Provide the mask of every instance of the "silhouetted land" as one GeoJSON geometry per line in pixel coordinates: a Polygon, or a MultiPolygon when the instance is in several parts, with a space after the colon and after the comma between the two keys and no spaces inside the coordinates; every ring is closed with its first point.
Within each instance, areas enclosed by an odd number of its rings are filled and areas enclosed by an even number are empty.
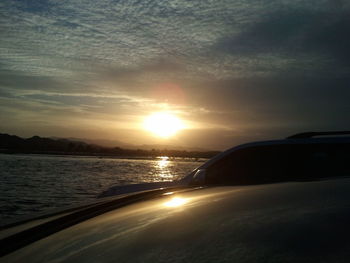
{"type": "Polygon", "coordinates": [[[210,158],[220,152],[216,151],[207,151],[203,152],[199,151],[173,150],[169,149],[154,149],[150,150],[134,149],[125,149],[118,147],[106,147],[90,144],[83,142],[64,139],[58,139],[44,138],[36,136],[26,139],[14,135],[0,134],[0,153],[16,153],[39,154],[76,155],[99,156],[131,157],[148,157],[165,156],[174,157],[197,158],[210,158]]]}

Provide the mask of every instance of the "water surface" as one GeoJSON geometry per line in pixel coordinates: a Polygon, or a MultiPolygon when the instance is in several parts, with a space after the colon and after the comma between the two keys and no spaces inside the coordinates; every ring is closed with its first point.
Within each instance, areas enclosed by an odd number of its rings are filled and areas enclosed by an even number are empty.
{"type": "Polygon", "coordinates": [[[102,192],[112,186],[146,182],[172,181],[182,177],[201,164],[192,160],[160,158],[147,160],[143,159],[125,159],[69,156],[0,154],[0,225],[59,208],[80,204],[92,201],[102,192]]]}

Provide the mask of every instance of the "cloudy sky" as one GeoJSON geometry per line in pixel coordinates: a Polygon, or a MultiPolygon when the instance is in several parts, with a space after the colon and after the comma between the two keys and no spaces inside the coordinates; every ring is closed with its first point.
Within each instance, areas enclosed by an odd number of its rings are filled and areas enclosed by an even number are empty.
{"type": "Polygon", "coordinates": [[[123,1],[111,0],[88,1],[82,0],[43,0],[29,1],[1,0],[0,5],[0,132],[28,137],[33,135],[116,140],[133,144],[165,144],[212,149],[223,149],[238,143],[254,140],[277,138],[304,131],[350,129],[350,1],[296,0],[206,0],[191,1],[179,0],[127,0],[123,1]],[[144,130],[142,121],[152,112],[171,112],[183,121],[185,128],[174,136],[164,139],[144,130]]]}

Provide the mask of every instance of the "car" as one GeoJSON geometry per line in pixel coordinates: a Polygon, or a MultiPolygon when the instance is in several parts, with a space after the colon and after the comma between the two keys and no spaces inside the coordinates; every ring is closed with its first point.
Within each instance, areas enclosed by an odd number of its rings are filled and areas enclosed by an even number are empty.
{"type": "Polygon", "coordinates": [[[174,183],[130,186],[125,192],[120,188],[114,188],[104,193],[104,197],[97,203],[9,226],[0,231],[1,243],[1,262],[221,262],[349,262],[350,258],[350,176],[350,132],[336,132],[304,133],[292,136],[282,140],[255,142],[238,146],[221,153],[198,168],[182,179],[174,183]]]}

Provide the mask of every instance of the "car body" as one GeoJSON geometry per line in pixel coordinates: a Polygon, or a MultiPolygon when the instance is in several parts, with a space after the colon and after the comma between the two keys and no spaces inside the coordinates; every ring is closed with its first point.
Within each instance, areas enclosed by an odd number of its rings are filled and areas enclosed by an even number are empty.
{"type": "Polygon", "coordinates": [[[95,204],[54,215],[39,222],[32,221],[10,227],[0,232],[2,236],[1,247],[2,255],[1,262],[216,262],[350,262],[350,229],[348,225],[350,220],[350,204],[349,141],[349,137],[335,138],[326,138],[294,138],[275,141],[251,143],[233,148],[215,157],[178,182],[164,186],[152,184],[152,190],[145,188],[138,192],[108,197],[95,204]],[[250,161],[259,166],[252,169],[247,165],[250,161]],[[270,162],[272,157],[276,163],[263,166],[264,162],[270,162]],[[242,163],[237,166],[231,164],[235,160],[242,163]],[[243,179],[251,175],[254,179],[243,179]],[[298,171],[294,178],[290,176],[298,171]],[[292,154],[289,158],[284,154],[292,154]]]}

